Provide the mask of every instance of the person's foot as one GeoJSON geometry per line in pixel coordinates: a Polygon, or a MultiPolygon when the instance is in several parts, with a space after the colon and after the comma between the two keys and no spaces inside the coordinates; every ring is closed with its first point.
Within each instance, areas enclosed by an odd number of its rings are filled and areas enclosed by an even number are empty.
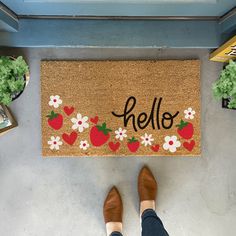
{"type": "Polygon", "coordinates": [[[107,234],[108,236],[113,232],[118,232],[122,233],[122,223],[123,207],[122,200],[120,195],[116,187],[113,187],[108,194],[104,203],[103,210],[104,219],[106,226],[107,234]]]}
{"type": "Polygon", "coordinates": [[[141,170],[139,174],[138,181],[138,189],[140,201],[140,214],[142,215],[143,212],[147,209],[151,209],[155,210],[155,204],[157,193],[157,183],[152,173],[148,167],[144,166],[141,170]]]}

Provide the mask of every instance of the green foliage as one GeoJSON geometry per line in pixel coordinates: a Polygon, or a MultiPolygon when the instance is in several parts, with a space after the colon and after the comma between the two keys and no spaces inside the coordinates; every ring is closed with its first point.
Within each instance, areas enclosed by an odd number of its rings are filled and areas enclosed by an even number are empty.
{"type": "Polygon", "coordinates": [[[229,108],[236,108],[236,62],[230,60],[229,63],[222,72],[221,71],[220,77],[213,85],[212,90],[213,88],[213,94],[216,99],[224,98],[228,98],[231,100],[230,101],[228,105],[229,108]]]}
{"type": "Polygon", "coordinates": [[[6,105],[10,104],[12,100],[12,95],[21,92],[24,88],[25,83],[24,79],[24,75],[29,71],[28,66],[22,57],[23,56],[20,56],[14,60],[9,57],[4,56],[0,56],[0,103],[2,103],[6,105]]]}

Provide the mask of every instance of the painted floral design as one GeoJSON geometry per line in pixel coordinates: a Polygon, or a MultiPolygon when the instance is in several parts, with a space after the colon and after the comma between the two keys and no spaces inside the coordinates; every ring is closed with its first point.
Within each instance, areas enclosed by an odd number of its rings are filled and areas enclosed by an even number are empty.
{"type": "Polygon", "coordinates": [[[184,110],[185,118],[186,119],[194,119],[195,111],[190,107],[186,110],[184,110]]]}
{"type": "Polygon", "coordinates": [[[79,145],[80,149],[87,150],[89,147],[90,146],[87,140],[84,140],[80,141],[80,147],[79,145]]]}
{"type": "Polygon", "coordinates": [[[146,132],[143,137],[142,135],[141,137],[142,141],[141,142],[145,147],[149,145],[152,145],[152,143],[154,140],[154,138],[152,138],[152,134],[148,135],[146,132]]]}
{"type": "Polygon", "coordinates": [[[56,149],[54,150],[59,150],[61,145],[63,144],[61,140],[60,142],[60,137],[58,136],[54,137],[56,136],[51,136],[50,140],[48,141],[48,145],[50,145],[50,149],[52,150],[56,149]]]}
{"type": "Polygon", "coordinates": [[[54,106],[52,107],[57,108],[62,104],[62,100],[61,100],[59,95],[54,95],[56,96],[51,95],[53,96],[50,96],[50,100],[48,104],[50,105],[48,106],[54,106]]]}
{"type": "Polygon", "coordinates": [[[115,137],[115,138],[121,140],[119,141],[123,141],[123,139],[127,137],[127,133],[126,135],[127,130],[123,129],[120,127],[119,129],[115,131],[116,136],[115,137]]]}
{"type": "MultiPolygon", "coordinates": [[[[75,108],[72,106],[63,106],[61,109],[53,110],[47,116],[48,127],[52,127],[53,134],[48,141],[49,149],[54,150],[59,150],[61,145],[63,144],[67,146],[77,145],[80,149],[84,151],[91,147],[96,147],[107,146],[109,151],[116,152],[125,146],[126,150],[133,153],[138,153],[141,143],[147,150],[158,153],[162,146],[163,149],[172,153],[175,153],[179,147],[189,152],[193,150],[196,144],[194,139],[191,138],[194,136],[194,126],[192,121],[188,121],[184,119],[194,119],[196,112],[190,107],[182,112],[183,116],[179,123],[174,126],[176,126],[175,131],[172,136],[166,136],[163,143],[155,143],[153,135],[146,133],[140,137],[135,137],[127,138],[127,135],[127,130],[122,127],[115,127],[114,131],[107,127],[106,122],[98,124],[99,119],[97,115],[93,117],[83,116],[79,112],[73,119],[68,117],[75,112],[75,108]],[[68,123],[63,121],[67,119],[73,123],[71,127],[72,130],[68,130],[60,133],[60,129],[68,123]],[[82,133],[86,128],[91,128],[85,133],[87,136],[82,138],[78,146],[77,141],[78,137],[80,137],[78,132],[82,133]],[[127,139],[124,143],[118,141],[123,141],[127,139]]],[[[49,106],[57,108],[62,104],[62,100],[58,94],[54,96],[50,96],[49,106]]]]}
{"type": "Polygon", "coordinates": [[[86,121],[88,121],[88,117],[86,116],[83,117],[80,113],[78,113],[76,118],[72,118],[71,121],[73,124],[72,129],[74,130],[78,129],[78,130],[80,133],[84,131],[84,129],[88,128],[89,127],[89,123],[86,121]]]}
{"type": "Polygon", "coordinates": [[[163,147],[164,150],[168,150],[172,153],[176,152],[177,148],[181,146],[181,145],[180,141],[177,140],[177,136],[173,136],[175,135],[171,136],[166,136],[164,140],[165,140],[165,144],[164,142],[163,147]]]}

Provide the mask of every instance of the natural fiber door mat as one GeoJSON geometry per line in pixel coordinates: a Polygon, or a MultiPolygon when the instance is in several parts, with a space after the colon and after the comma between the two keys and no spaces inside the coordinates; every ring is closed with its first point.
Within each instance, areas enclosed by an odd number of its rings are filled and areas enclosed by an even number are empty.
{"type": "Polygon", "coordinates": [[[173,60],[165,61],[42,61],[41,68],[42,146],[43,156],[167,156],[199,156],[201,139],[200,132],[200,62],[196,60],[187,60],[183,61],[173,60]]]}

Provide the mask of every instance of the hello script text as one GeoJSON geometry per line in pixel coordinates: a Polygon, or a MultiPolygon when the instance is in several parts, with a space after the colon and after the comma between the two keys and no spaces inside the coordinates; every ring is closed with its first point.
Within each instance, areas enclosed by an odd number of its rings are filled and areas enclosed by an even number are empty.
{"type": "Polygon", "coordinates": [[[170,129],[174,123],[174,119],[178,116],[179,112],[180,111],[177,111],[173,114],[169,113],[171,112],[166,111],[162,113],[160,112],[163,99],[161,96],[158,100],[155,96],[153,101],[151,110],[149,114],[142,112],[136,116],[134,113],[135,107],[137,102],[135,97],[131,95],[127,100],[125,104],[124,109],[121,114],[120,114],[116,112],[112,111],[112,115],[116,117],[121,118],[123,119],[124,127],[127,127],[128,123],[131,122],[134,130],[137,132],[138,128],[141,129],[145,129],[149,124],[151,125],[153,129],[157,129],[159,130],[162,128],[166,129],[170,129]]]}

